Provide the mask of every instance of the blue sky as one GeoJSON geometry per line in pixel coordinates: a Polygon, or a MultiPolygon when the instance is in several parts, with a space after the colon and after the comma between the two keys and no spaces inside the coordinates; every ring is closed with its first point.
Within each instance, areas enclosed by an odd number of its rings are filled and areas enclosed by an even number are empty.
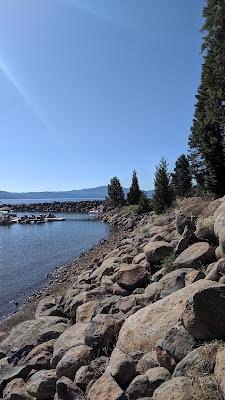
{"type": "Polygon", "coordinates": [[[106,185],[112,176],[117,175],[124,186],[129,186],[133,168],[137,170],[142,189],[152,189],[155,166],[163,155],[167,157],[171,170],[177,157],[187,150],[187,138],[192,121],[196,90],[199,83],[202,58],[200,53],[203,0],[9,0],[0,0],[0,121],[1,143],[0,170],[0,190],[18,191],[43,190],[65,190],[106,185]]]}

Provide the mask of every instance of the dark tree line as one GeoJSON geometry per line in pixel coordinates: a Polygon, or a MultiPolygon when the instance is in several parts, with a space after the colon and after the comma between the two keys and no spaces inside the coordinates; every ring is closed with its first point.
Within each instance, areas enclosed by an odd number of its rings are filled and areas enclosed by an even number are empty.
{"type": "Polygon", "coordinates": [[[193,123],[189,137],[190,157],[192,172],[198,188],[201,192],[207,192],[215,195],[220,196],[225,194],[225,144],[224,140],[225,118],[225,107],[223,103],[225,100],[225,0],[209,0],[203,10],[203,14],[205,21],[202,30],[204,34],[202,48],[204,62],[202,66],[201,81],[196,98],[196,103],[193,123]]]}

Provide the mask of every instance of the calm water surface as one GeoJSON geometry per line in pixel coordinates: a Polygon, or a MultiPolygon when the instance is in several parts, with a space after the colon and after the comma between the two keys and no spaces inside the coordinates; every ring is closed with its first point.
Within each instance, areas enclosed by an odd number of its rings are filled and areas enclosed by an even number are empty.
{"type": "Polygon", "coordinates": [[[33,225],[26,225],[14,224],[10,226],[0,226],[0,320],[15,310],[14,300],[22,302],[27,295],[32,293],[33,291],[46,285],[47,281],[46,275],[57,267],[72,260],[80,255],[81,252],[89,249],[103,239],[109,234],[109,226],[99,221],[93,221],[87,220],[88,216],[84,214],[74,213],[76,214],[57,214],[57,216],[63,216],[67,219],[62,222],[56,222],[33,225]]]}

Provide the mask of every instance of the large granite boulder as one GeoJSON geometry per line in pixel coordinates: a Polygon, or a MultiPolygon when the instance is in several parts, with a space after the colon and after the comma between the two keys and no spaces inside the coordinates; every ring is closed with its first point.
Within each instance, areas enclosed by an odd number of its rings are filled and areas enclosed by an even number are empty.
{"type": "Polygon", "coordinates": [[[185,328],[190,334],[190,335],[196,339],[221,339],[225,337],[225,285],[218,285],[214,287],[203,288],[197,292],[192,294],[187,300],[181,318],[182,318],[182,322],[185,328]]]}
{"type": "Polygon", "coordinates": [[[30,396],[26,389],[26,385],[23,379],[21,378],[17,378],[10,381],[5,388],[3,392],[3,399],[6,400],[32,400],[33,398],[34,397],[30,396]]]}
{"type": "Polygon", "coordinates": [[[161,343],[161,348],[165,351],[177,362],[181,361],[182,359],[196,347],[196,343],[192,336],[186,330],[180,323],[168,330],[166,334],[161,343]]]}
{"type": "Polygon", "coordinates": [[[25,379],[31,371],[31,367],[29,365],[15,366],[11,363],[10,364],[8,358],[3,358],[0,362],[0,396],[2,392],[7,383],[16,378],[21,378],[25,379]]]}
{"type": "Polygon", "coordinates": [[[219,348],[219,342],[212,342],[214,343],[204,345],[206,346],[201,346],[193,350],[189,353],[177,364],[173,374],[174,377],[186,376],[191,378],[195,378],[197,376],[204,376],[208,374],[212,374],[214,370],[216,360],[216,356],[219,348]]]}
{"type": "Polygon", "coordinates": [[[50,367],[50,363],[52,356],[55,342],[55,338],[46,342],[40,344],[33,348],[22,361],[25,365],[28,364],[32,367],[32,369],[38,370],[43,369],[49,369],[50,367]]]}
{"type": "Polygon", "coordinates": [[[110,373],[119,385],[121,388],[125,390],[134,378],[136,373],[134,360],[128,355],[123,352],[118,348],[116,347],[113,351],[111,355],[110,361],[108,367],[106,368],[106,372],[110,373]]]}
{"type": "Polygon", "coordinates": [[[8,357],[13,357],[14,360],[22,357],[28,354],[30,350],[39,344],[52,339],[58,338],[67,328],[67,319],[57,317],[49,316],[47,317],[43,317],[28,321],[23,322],[12,329],[8,337],[1,343],[1,347],[6,353],[8,357]]]}
{"type": "Polygon", "coordinates": [[[214,263],[213,264],[213,265],[209,272],[208,273],[207,272],[206,279],[217,281],[219,281],[220,278],[225,275],[225,258],[221,258],[221,259],[214,263]]]}
{"type": "Polygon", "coordinates": [[[106,373],[104,373],[93,385],[88,393],[87,400],[126,400],[126,397],[123,391],[110,374],[106,373]]]}
{"type": "Polygon", "coordinates": [[[163,339],[168,330],[177,324],[183,311],[184,305],[190,296],[198,292],[199,290],[210,287],[215,286],[217,283],[205,280],[200,280],[193,284],[181,289],[167,297],[138,311],[126,320],[120,331],[117,345],[122,351],[129,355],[134,356],[138,353],[144,354],[154,349],[158,340],[163,339]]]}
{"type": "Polygon", "coordinates": [[[214,231],[217,237],[219,238],[221,230],[225,227],[225,202],[223,197],[223,200],[221,204],[216,210],[214,216],[214,231]]]}
{"type": "Polygon", "coordinates": [[[91,323],[78,323],[74,325],[73,325],[62,334],[57,340],[54,346],[53,358],[52,359],[51,364],[54,369],[56,367],[58,363],[67,351],[74,347],[87,344],[85,342],[86,334],[91,325],[91,323]]]}
{"type": "Polygon", "coordinates": [[[71,380],[69,378],[63,377],[57,381],[56,386],[56,396],[53,398],[56,400],[85,400],[85,398],[84,394],[80,388],[71,380]]]}
{"type": "Polygon", "coordinates": [[[54,395],[56,391],[56,383],[57,379],[55,370],[42,370],[33,374],[28,381],[26,387],[27,390],[30,395],[38,400],[47,400],[53,396],[55,396],[54,395]]]}
{"type": "Polygon", "coordinates": [[[91,382],[91,381],[99,379],[103,374],[105,371],[109,361],[109,357],[102,356],[100,357],[95,359],[88,364],[90,365],[85,365],[80,368],[77,372],[75,378],[75,382],[77,385],[79,387],[85,392],[88,386],[91,382]]]}
{"type": "Polygon", "coordinates": [[[113,282],[117,282],[122,288],[128,291],[132,291],[137,288],[145,287],[149,281],[150,276],[146,269],[142,266],[138,264],[129,264],[131,265],[126,265],[119,269],[113,277],[113,282]]]}
{"type": "Polygon", "coordinates": [[[173,264],[173,269],[188,268],[193,268],[197,269],[201,267],[209,264],[215,260],[215,252],[213,248],[206,242],[201,242],[193,244],[189,247],[177,257],[173,264]]]}
{"type": "Polygon", "coordinates": [[[181,235],[182,235],[186,226],[192,231],[194,232],[195,228],[193,217],[190,213],[186,213],[177,210],[176,213],[176,226],[177,232],[181,235]]]}
{"type": "Polygon", "coordinates": [[[64,314],[63,307],[60,305],[61,297],[62,296],[56,297],[52,295],[50,296],[46,296],[44,299],[40,300],[36,309],[35,316],[36,318],[44,316],[51,316],[66,317],[65,312],[64,314]]]}
{"type": "Polygon", "coordinates": [[[173,250],[173,247],[168,242],[162,241],[156,241],[154,242],[149,242],[149,243],[145,245],[144,250],[145,256],[147,261],[151,264],[151,263],[155,263],[160,261],[164,258],[168,256],[173,250]]]}
{"type": "Polygon", "coordinates": [[[194,380],[187,377],[178,377],[171,379],[159,386],[160,387],[154,391],[153,400],[186,400],[209,399],[222,400],[223,396],[213,375],[208,376],[204,377],[197,378],[194,380]]]}
{"type": "Polygon", "coordinates": [[[194,270],[190,268],[184,268],[182,269],[176,270],[171,272],[167,274],[163,277],[157,282],[154,282],[147,286],[145,290],[144,295],[145,296],[150,300],[148,301],[154,301],[154,302],[167,296],[178,290],[183,288],[185,285],[185,278],[188,273],[194,270]]]}
{"type": "Polygon", "coordinates": [[[63,376],[67,377],[72,380],[74,380],[76,372],[81,366],[86,365],[92,360],[95,358],[95,354],[93,350],[89,346],[85,345],[81,345],[74,347],[67,351],[59,362],[56,368],[56,373],[59,378],[63,376]]]}

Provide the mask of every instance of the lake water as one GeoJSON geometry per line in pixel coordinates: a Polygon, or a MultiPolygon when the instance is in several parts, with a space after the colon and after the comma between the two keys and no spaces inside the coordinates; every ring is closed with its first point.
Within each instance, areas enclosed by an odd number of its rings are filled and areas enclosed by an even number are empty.
{"type": "Polygon", "coordinates": [[[0,320],[16,309],[12,301],[15,300],[21,303],[27,295],[31,294],[34,290],[46,286],[47,282],[46,275],[56,268],[70,261],[79,256],[81,252],[89,249],[100,241],[108,236],[110,227],[102,222],[89,220],[86,214],[73,213],[75,214],[58,214],[56,215],[66,217],[66,221],[48,223],[33,225],[26,225],[14,224],[10,226],[0,226],[0,320]]]}

